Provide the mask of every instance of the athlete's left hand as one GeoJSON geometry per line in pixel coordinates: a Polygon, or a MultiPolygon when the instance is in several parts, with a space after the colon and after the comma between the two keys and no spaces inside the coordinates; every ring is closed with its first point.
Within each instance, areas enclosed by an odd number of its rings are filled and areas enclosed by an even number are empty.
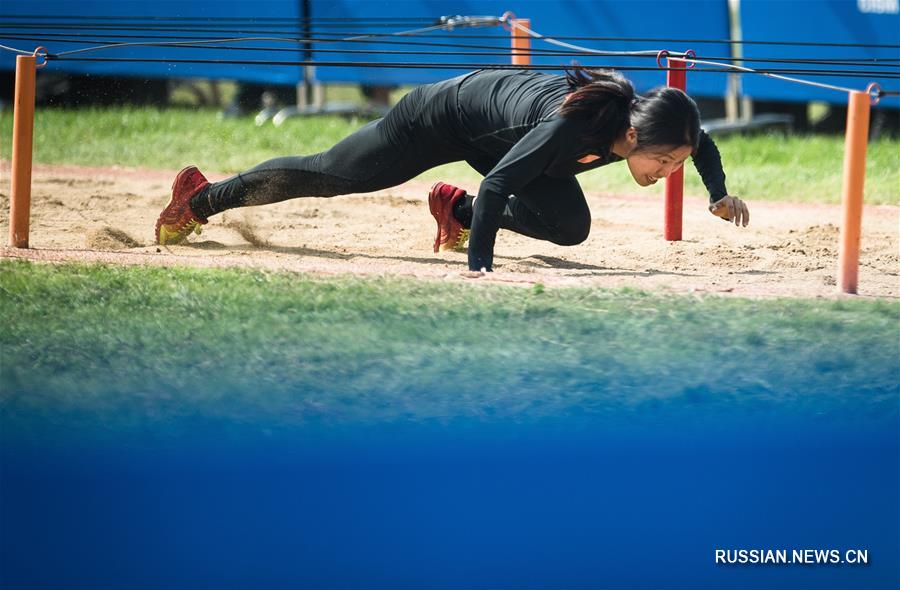
{"type": "Polygon", "coordinates": [[[712,214],[729,222],[733,221],[736,226],[742,226],[746,227],[749,223],[749,211],[747,205],[741,199],[731,196],[726,196],[710,205],[709,209],[712,214]]]}

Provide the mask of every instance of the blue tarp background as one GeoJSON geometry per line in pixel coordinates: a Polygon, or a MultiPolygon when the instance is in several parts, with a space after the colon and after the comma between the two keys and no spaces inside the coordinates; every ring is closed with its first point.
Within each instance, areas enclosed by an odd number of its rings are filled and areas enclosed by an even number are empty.
{"type": "MultiPolygon", "coordinates": [[[[524,18],[531,18],[534,29],[548,35],[672,36],[671,15],[667,3],[657,0],[629,3],[588,0],[531,1],[521,0],[510,2],[454,0],[314,0],[311,4],[313,18],[372,17],[438,17],[448,15],[500,15],[509,9],[524,18]]],[[[298,37],[300,26],[290,22],[301,14],[301,2],[293,0],[264,0],[256,2],[214,2],[203,0],[187,3],[165,0],[153,3],[91,0],[79,3],[77,13],[84,16],[160,16],[197,17],[197,21],[185,25],[222,28],[222,21],[209,21],[209,17],[258,18],[285,18],[285,23],[267,28],[276,36],[298,37]]],[[[150,77],[206,77],[289,84],[302,79],[300,67],[239,65],[57,62],[50,67],[58,71],[150,77]]],[[[410,84],[429,82],[456,75],[461,71],[319,67],[316,78],[326,81],[410,84]]],[[[302,56],[301,51],[277,52],[235,51],[168,48],[123,48],[91,56],[163,58],[246,59],[298,61],[302,56]]],[[[724,1],[707,0],[693,3],[701,8],[679,28],[679,35],[706,38],[727,38],[727,15],[724,1]]],[[[508,59],[497,56],[438,56],[423,48],[420,56],[393,56],[350,54],[319,54],[316,59],[322,61],[415,61],[426,62],[508,63],[508,59]]],[[[509,47],[509,34],[500,28],[437,33],[448,41],[509,47]],[[459,34],[492,34],[497,40],[460,39],[459,34]]],[[[718,96],[725,92],[724,77],[716,75],[693,78],[691,85],[694,94],[718,96]]],[[[585,64],[654,66],[654,59],[595,58],[582,60],[585,64]]],[[[642,90],[665,82],[663,72],[633,72],[629,73],[642,90]]],[[[75,13],[70,2],[51,0],[41,4],[43,15],[70,15],[75,13]]],[[[660,49],[659,44],[581,42],[597,49],[660,49]]],[[[41,43],[54,52],[80,47],[48,36],[41,43]]],[[[98,40],[113,32],[125,34],[155,34],[145,31],[80,29],[78,33],[95,33],[98,40]]],[[[0,43],[29,50],[39,42],[0,38],[0,43]]],[[[27,14],[35,11],[6,3],[0,10],[6,14],[27,14]]],[[[572,58],[541,58],[534,63],[567,65],[572,58]]],[[[10,53],[0,54],[0,67],[12,68],[15,60],[10,53]]],[[[252,46],[288,48],[286,43],[252,42],[252,46]]],[[[361,48],[416,49],[404,46],[356,45],[361,48]]],[[[222,37],[249,35],[232,26],[222,37]]],[[[709,45],[708,50],[720,54],[728,51],[725,45],[709,45]]],[[[342,31],[338,28],[318,28],[314,33],[342,31]]],[[[359,26],[351,26],[347,33],[359,32],[359,26]]],[[[533,47],[553,48],[540,42],[533,47]]],[[[255,35],[260,23],[248,34],[255,35]]]]}
{"type": "MultiPolygon", "coordinates": [[[[662,0],[617,1],[602,0],[312,0],[312,18],[401,18],[458,15],[498,16],[509,10],[532,21],[533,29],[548,36],[590,36],[716,40],[730,38],[726,0],[693,0],[676,4],[662,0]]],[[[868,0],[808,0],[801,2],[777,2],[773,0],[742,0],[741,13],[744,40],[900,44],[900,14],[883,11],[891,3],[877,5],[868,0]]],[[[67,0],[48,0],[40,4],[44,22],[64,22],[54,17],[77,14],[87,17],[106,16],[147,16],[146,25],[153,25],[152,17],[194,17],[184,26],[209,28],[209,37],[256,37],[262,28],[274,36],[298,38],[301,30],[297,20],[302,13],[300,0],[217,1],[197,0],[190,3],[168,0],[149,3],[137,1],[83,0],[76,8],[67,0]],[[220,18],[242,19],[244,25],[230,26],[220,18]],[[256,22],[248,29],[249,19],[271,19],[256,22]]],[[[293,84],[302,79],[301,67],[281,66],[96,62],[56,62],[49,66],[54,71],[146,77],[190,77],[223,78],[278,84],[293,84]]],[[[261,51],[173,48],[124,48],[88,55],[99,57],[183,58],[300,61],[304,54],[287,43],[256,41],[246,46],[279,48],[285,51],[261,51]]],[[[430,82],[457,75],[462,70],[436,70],[335,67],[317,67],[316,78],[324,82],[354,82],[376,84],[414,84],[430,82]]],[[[900,58],[900,49],[745,45],[745,57],[844,58],[900,58]]],[[[743,76],[744,91],[753,98],[786,101],[821,100],[844,104],[845,96],[831,91],[749,75],[743,76]]],[[[509,63],[501,56],[441,56],[420,46],[421,56],[399,56],[335,53],[314,55],[317,61],[377,61],[509,63]]],[[[572,41],[578,44],[601,50],[694,49],[700,57],[729,57],[730,45],[723,43],[676,44],[661,42],[572,41]]],[[[38,28],[13,31],[7,23],[0,35],[0,43],[30,50],[40,43],[55,52],[86,46],[62,42],[38,28]],[[35,34],[41,41],[3,38],[11,32],[35,34]]],[[[509,34],[499,27],[433,33],[443,38],[420,40],[509,47],[509,34]],[[464,39],[461,35],[491,35],[496,39],[464,39]]],[[[721,97],[726,91],[726,74],[698,73],[688,77],[688,90],[695,96],[721,97]]],[[[625,66],[654,66],[654,58],[589,57],[580,60],[584,65],[625,66]]],[[[633,71],[627,73],[641,91],[666,82],[663,71],[633,71]]],[[[81,28],[69,32],[94,33],[99,40],[114,32],[133,35],[161,34],[150,31],[81,28]]],[[[35,8],[9,2],[0,5],[0,16],[36,13],[35,8]]],[[[813,78],[822,82],[864,89],[870,79],[813,78]]],[[[535,64],[566,65],[572,57],[535,57],[535,64]]],[[[4,51],[0,55],[0,69],[13,69],[15,57],[4,51]]],[[[418,49],[414,46],[358,45],[353,47],[377,49],[418,49]]],[[[345,32],[339,27],[317,27],[312,33],[345,32]]],[[[896,80],[881,80],[884,88],[897,89],[896,80]]],[[[409,27],[367,30],[385,32],[419,27],[418,23],[409,27]]],[[[900,106],[900,97],[884,100],[887,106],[900,106]]],[[[360,25],[347,25],[348,33],[361,33],[360,25]]],[[[533,48],[555,48],[545,43],[534,41],[533,48]]],[[[793,67],[789,64],[767,64],[771,67],[793,67]]]]}
{"type": "MultiPolygon", "coordinates": [[[[896,45],[892,48],[824,47],[805,47],[770,45],[744,45],[744,57],[776,57],[787,53],[792,58],[839,59],[885,58],[900,61],[900,16],[900,12],[861,12],[867,2],[852,0],[810,0],[787,2],[768,0],[741,0],[741,19],[744,39],[760,41],[781,41],[830,43],[896,45]]],[[[760,76],[747,75],[742,77],[744,93],[755,99],[804,102],[813,100],[846,103],[845,96],[834,91],[765,78],[760,76]]],[[[870,81],[879,81],[878,77],[866,78],[815,77],[807,78],[819,82],[864,90],[870,81]]],[[[853,67],[862,70],[896,69],[898,61],[853,67]]],[[[900,79],[880,79],[884,90],[897,90],[900,86],[900,79]]],[[[882,98],[882,106],[900,107],[900,97],[882,98]]],[[[793,64],[771,64],[773,68],[792,68],[793,64]]],[[[755,67],[753,62],[744,65],[755,67]]]]}

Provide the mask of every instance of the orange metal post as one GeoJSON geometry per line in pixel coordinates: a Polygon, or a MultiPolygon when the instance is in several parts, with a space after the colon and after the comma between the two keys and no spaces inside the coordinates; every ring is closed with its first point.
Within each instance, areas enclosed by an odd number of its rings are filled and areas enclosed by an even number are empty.
{"type": "Polygon", "coordinates": [[[850,92],[849,96],[843,174],[842,205],[842,219],[838,267],[838,285],[844,293],[857,293],[863,195],[865,175],[865,165],[870,114],[870,94],[862,92],[850,92]]]}
{"type": "MultiPolygon", "coordinates": [[[[665,184],[665,205],[664,228],[664,239],[668,241],[682,241],[683,197],[683,167],[667,176],[665,184]]],[[[670,68],[678,68],[667,70],[667,85],[686,92],[686,65],[684,61],[670,58],[666,60],[670,68]]]]}
{"type": "Polygon", "coordinates": [[[19,55],[17,60],[14,104],[14,120],[13,125],[11,193],[9,246],[28,249],[31,188],[33,132],[35,96],[36,57],[19,55]]]}
{"type": "Polygon", "coordinates": [[[531,37],[513,25],[517,23],[531,30],[531,23],[530,19],[514,19],[510,28],[511,33],[512,62],[513,65],[531,65],[530,51],[531,45],[531,37]],[[517,53],[525,53],[525,55],[517,55],[517,53]]]}

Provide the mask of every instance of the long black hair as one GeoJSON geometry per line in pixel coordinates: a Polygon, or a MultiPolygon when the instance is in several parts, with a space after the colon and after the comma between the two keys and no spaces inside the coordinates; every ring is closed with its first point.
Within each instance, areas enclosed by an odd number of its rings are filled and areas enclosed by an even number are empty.
{"type": "Polygon", "coordinates": [[[596,70],[575,66],[565,72],[572,93],[559,110],[563,116],[579,115],[587,118],[585,137],[587,143],[608,148],[630,127],[634,127],[637,133],[637,151],[661,147],[689,145],[695,151],[699,143],[700,117],[696,103],[681,90],[668,87],[655,88],[642,96],[636,95],[633,85],[623,75],[611,70],[596,70]]]}

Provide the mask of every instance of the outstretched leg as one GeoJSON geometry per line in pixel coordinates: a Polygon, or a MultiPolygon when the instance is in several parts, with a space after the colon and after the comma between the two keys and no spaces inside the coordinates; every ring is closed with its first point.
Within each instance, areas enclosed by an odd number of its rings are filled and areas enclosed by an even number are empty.
{"type": "Polygon", "coordinates": [[[161,244],[176,244],[182,242],[193,231],[199,232],[210,216],[232,208],[273,203],[299,197],[329,197],[343,194],[374,191],[398,185],[437,165],[463,159],[459,147],[445,140],[445,134],[421,123],[420,111],[429,103],[428,87],[419,87],[408,94],[382,119],[369,123],[328,150],[311,156],[285,157],[272,159],[222,182],[210,184],[195,166],[180,171],[173,185],[172,197],[156,222],[156,241],[161,244]]]}
{"type": "Polygon", "coordinates": [[[266,161],[251,169],[221,182],[209,185],[192,197],[190,204],[196,214],[204,218],[231,208],[274,203],[298,197],[330,197],[344,194],[374,191],[402,184],[428,169],[449,160],[450,156],[443,154],[438,150],[413,149],[414,139],[393,133],[388,120],[382,119],[368,124],[341,141],[329,150],[311,156],[281,157],[266,161]]]}

